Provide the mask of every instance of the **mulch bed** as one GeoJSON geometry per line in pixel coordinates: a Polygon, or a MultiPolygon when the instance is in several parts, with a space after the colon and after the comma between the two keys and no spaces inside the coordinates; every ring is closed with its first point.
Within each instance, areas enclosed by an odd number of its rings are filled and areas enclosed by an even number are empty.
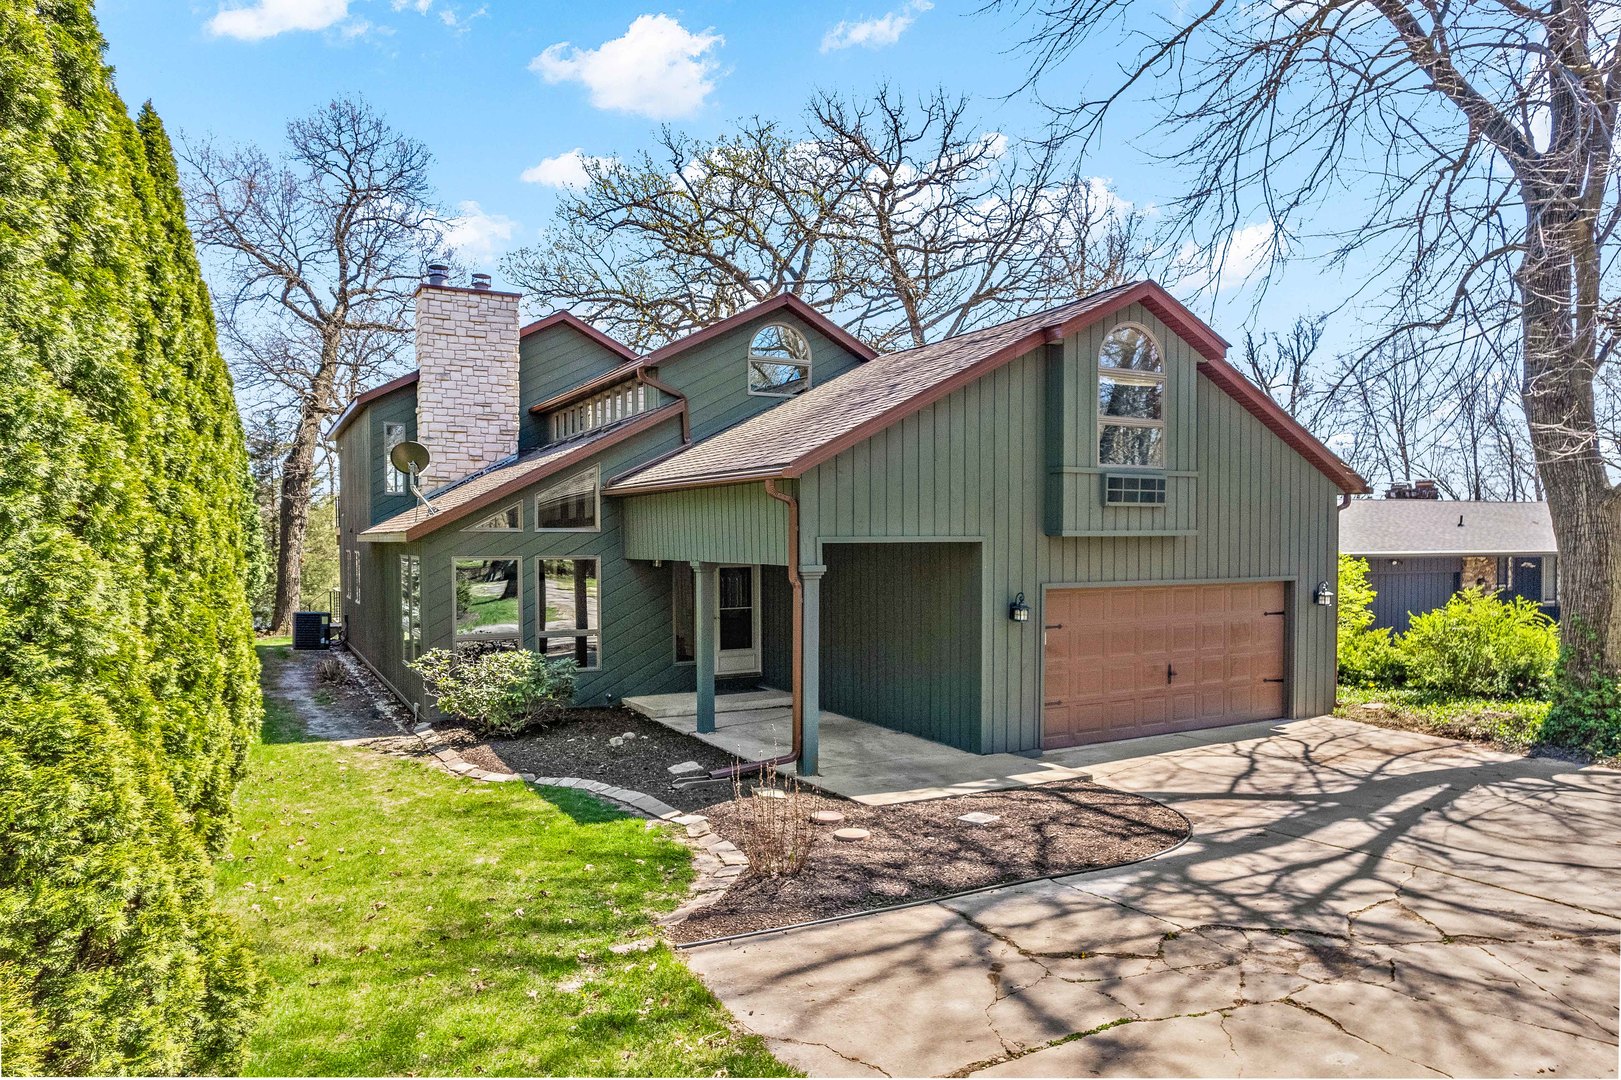
{"type": "Polygon", "coordinates": [[[485,739],[459,727],[441,726],[436,728],[469,763],[493,772],[528,772],[540,776],[566,776],[599,781],[648,794],[686,812],[702,812],[715,803],[733,798],[729,781],[677,789],[667,768],[683,761],[696,761],[709,770],[737,763],[737,757],[622,708],[572,709],[567,719],[551,727],[515,738],[485,739]],[[636,737],[616,747],[609,740],[630,732],[636,737]]]}
{"type": "MultiPolygon", "coordinates": [[[[675,940],[685,942],[776,927],[935,897],[1000,883],[1107,867],[1144,858],[1176,845],[1189,834],[1183,815],[1150,799],[1079,781],[1062,781],[1026,788],[877,807],[803,790],[800,811],[835,810],[846,816],[837,826],[818,826],[819,836],[802,871],[793,877],[768,878],[748,870],[719,900],[670,930],[675,940]],[[869,829],[868,839],[850,842],[832,839],[833,828],[869,829]],[[998,820],[982,826],[957,821],[959,815],[976,811],[997,815],[998,820]]],[[[729,800],[705,812],[715,831],[747,851],[737,812],[729,800]]]]}
{"type": "MultiPolygon", "coordinates": [[[[806,865],[796,876],[771,878],[749,869],[714,903],[670,930],[675,941],[690,941],[766,929],[936,897],[995,884],[1107,867],[1144,858],[1174,846],[1189,834],[1182,815],[1150,799],[1080,781],[1061,781],[1032,787],[877,807],[803,788],[797,795],[799,814],[831,809],[845,815],[839,825],[819,826],[806,865]],[[868,829],[868,838],[850,843],[832,838],[834,828],[868,829]],[[997,815],[998,820],[986,825],[963,823],[958,816],[977,811],[997,815]]],[[[705,815],[714,831],[747,853],[750,844],[729,782],[677,788],[667,767],[691,759],[712,770],[738,761],[734,756],[623,709],[578,709],[558,725],[516,738],[486,740],[458,727],[438,728],[467,761],[486,770],[593,779],[649,794],[679,809],[705,815]],[[615,747],[609,740],[630,732],[636,737],[615,747]]]]}

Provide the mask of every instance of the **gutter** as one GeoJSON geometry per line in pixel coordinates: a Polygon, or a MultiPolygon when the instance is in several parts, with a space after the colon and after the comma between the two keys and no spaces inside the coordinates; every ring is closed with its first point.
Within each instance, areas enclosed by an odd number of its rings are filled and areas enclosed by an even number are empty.
{"type": "Polygon", "coordinates": [[[787,573],[791,589],[791,672],[791,715],[792,749],[790,753],[761,761],[741,763],[710,771],[711,779],[729,779],[792,763],[799,759],[802,748],[803,722],[803,691],[802,686],[803,652],[802,626],[803,620],[803,585],[797,566],[799,543],[799,507],[796,497],[780,490],[774,478],[767,478],[764,482],[766,493],[788,507],[788,544],[787,573]]]}

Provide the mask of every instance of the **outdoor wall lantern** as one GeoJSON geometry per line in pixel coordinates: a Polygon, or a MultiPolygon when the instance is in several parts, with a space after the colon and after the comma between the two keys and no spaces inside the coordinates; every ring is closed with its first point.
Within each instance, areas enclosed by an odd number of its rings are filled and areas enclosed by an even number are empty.
{"type": "Polygon", "coordinates": [[[1009,619],[1017,623],[1024,623],[1029,621],[1031,612],[1029,606],[1025,601],[1025,594],[1021,591],[1009,606],[1009,619]]]}
{"type": "Polygon", "coordinates": [[[1326,581],[1320,581],[1317,586],[1314,595],[1314,602],[1320,606],[1332,606],[1334,599],[1334,594],[1326,581]]]}

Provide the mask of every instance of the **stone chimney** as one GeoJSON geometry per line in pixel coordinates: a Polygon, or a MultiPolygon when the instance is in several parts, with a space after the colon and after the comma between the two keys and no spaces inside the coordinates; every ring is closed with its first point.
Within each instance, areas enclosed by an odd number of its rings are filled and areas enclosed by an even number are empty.
{"type": "Polygon", "coordinates": [[[1434,480],[1422,479],[1410,484],[1402,481],[1394,482],[1385,493],[1385,498],[1390,499],[1421,500],[1439,500],[1441,492],[1438,485],[1434,480]]]}
{"type": "Polygon", "coordinates": [[[488,275],[475,275],[472,289],[448,285],[448,268],[435,263],[415,295],[415,350],[420,374],[417,390],[417,439],[428,447],[432,460],[425,471],[424,488],[433,489],[481,470],[517,452],[519,424],[519,293],[491,290],[488,275]]]}

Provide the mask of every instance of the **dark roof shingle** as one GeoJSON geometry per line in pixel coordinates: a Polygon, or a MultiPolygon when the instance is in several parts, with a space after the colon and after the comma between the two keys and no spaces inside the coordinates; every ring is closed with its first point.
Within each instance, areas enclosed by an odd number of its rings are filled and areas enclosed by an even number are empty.
{"type": "Polygon", "coordinates": [[[1349,555],[1380,556],[1557,554],[1549,510],[1546,502],[1511,503],[1413,499],[1366,499],[1352,501],[1340,514],[1340,550],[1349,555]]]}

